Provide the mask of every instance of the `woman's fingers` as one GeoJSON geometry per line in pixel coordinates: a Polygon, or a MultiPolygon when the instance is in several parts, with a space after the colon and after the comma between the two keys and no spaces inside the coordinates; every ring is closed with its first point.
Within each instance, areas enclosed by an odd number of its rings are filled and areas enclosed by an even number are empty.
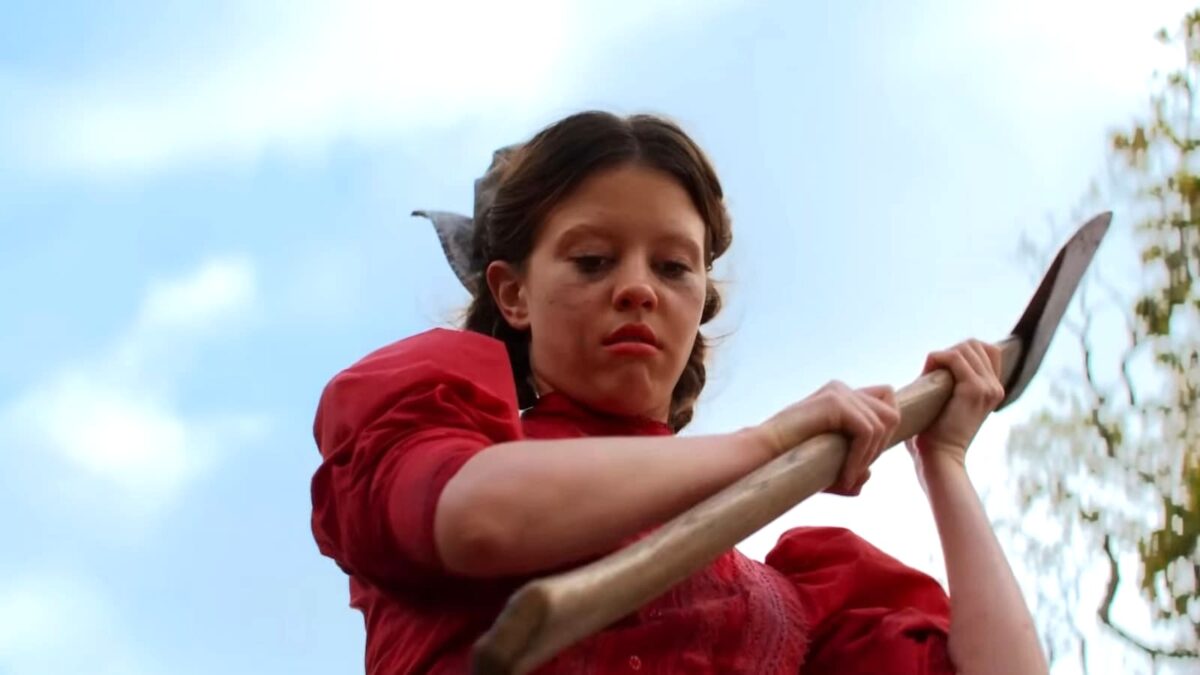
{"type": "Polygon", "coordinates": [[[858,424],[852,431],[851,447],[844,464],[842,479],[842,488],[849,490],[860,481],[861,475],[874,459],[882,430],[882,426],[869,405],[861,395],[855,395],[848,399],[849,403],[856,408],[858,424]]]}
{"type": "Polygon", "coordinates": [[[877,423],[879,434],[874,440],[874,452],[871,461],[878,457],[887,447],[900,421],[900,413],[896,404],[893,390],[889,387],[883,386],[860,390],[860,400],[867,404],[873,417],[877,423]]]}
{"type": "Polygon", "coordinates": [[[1004,386],[1000,380],[1002,360],[1000,350],[993,345],[976,340],[971,340],[972,347],[982,356],[982,367],[979,372],[985,392],[988,410],[993,410],[1003,401],[1005,393],[1004,386]]]}
{"type": "Polygon", "coordinates": [[[962,391],[961,387],[973,381],[976,376],[976,367],[971,363],[970,350],[965,344],[961,344],[954,348],[931,353],[928,357],[925,372],[941,369],[949,370],[955,382],[956,390],[962,391]]]}
{"type": "Polygon", "coordinates": [[[896,402],[894,391],[891,387],[880,387],[878,394],[867,398],[867,402],[871,405],[878,419],[882,424],[882,432],[878,440],[874,455],[871,460],[872,463],[889,447],[895,435],[901,419],[899,407],[896,402]]]}
{"type": "Polygon", "coordinates": [[[861,473],[861,469],[869,459],[872,453],[872,437],[876,432],[869,408],[851,390],[841,393],[837,402],[843,421],[839,429],[849,437],[849,447],[838,482],[840,489],[847,491],[857,482],[861,473]]]}
{"type": "Polygon", "coordinates": [[[859,469],[862,458],[871,452],[870,441],[872,430],[869,408],[863,403],[856,400],[858,393],[840,381],[831,381],[822,387],[809,401],[823,410],[822,416],[825,421],[818,432],[840,432],[848,437],[849,444],[848,451],[836,484],[831,490],[840,494],[847,494],[859,478],[859,469]]]}
{"type": "Polygon", "coordinates": [[[837,482],[829,490],[841,494],[857,494],[869,475],[869,467],[887,446],[894,435],[899,422],[899,414],[893,389],[887,386],[874,386],[855,390],[838,381],[831,381],[805,399],[777,415],[765,424],[780,452],[792,447],[815,434],[827,432],[840,432],[849,439],[848,452],[837,482]]]}
{"type": "Polygon", "coordinates": [[[851,436],[851,446],[839,481],[842,489],[856,494],[869,474],[869,467],[887,446],[899,421],[899,414],[895,404],[894,392],[890,387],[876,386],[853,391],[846,401],[855,408],[854,423],[848,430],[851,436]]]}
{"type": "Polygon", "coordinates": [[[973,339],[959,346],[956,351],[962,354],[971,370],[960,378],[956,376],[957,384],[969,400],[990,411],[995,408],[1003,398],[1003,388],[1000,384],[993,363],[981,342],[973,339]]]}
{"type": "Polygon", "coordinates": [[[999,379],[1001,360],[1000,349],[978,340],[967,340],[947,350],[933,352],[928,356],[924,369],[925,373],[940,368],[950,371],[955,381],[953,395],[937,419],[917,437],[917,446],[923,449],[935,449],[960,462],[965,461],[966,448],[988,415],[1004,399],[1004,388],[999,379]]]}
{"type": "Polygon", "coordinates": [[[894,432],[900,421],[900,412],[896,401],[895,392],[892,387],[883,385],[864,388],[858,391],[866,395],[866,399],[890,433],[894,432]]]}
{"type": "Polygon", "coordinates": [[[942,369],[950,370],[956,381],[963,375],[972,371],[962,353],[952,348],[929,353],[922,373],[928,373],[935,370],[942,369]]]}
{"type": "Polygon", "coordinates": [[[856,496],[860,494],[866,482],[870,479],[871,473],[869,468],[859,475],[859,479],[852,484],[849,488],[840,485],[833,491],[837,494],[845,496],[856,496]]]}
{"type": "Polygon", "coordinates": [[[957,387],[973,399],[986,402],[992,409],[1004,399],[1003,385],[998,381],[1002,363],[1001,352],[996,346],[977,340],[968,340],[950,349],[930,353],[922,373],[927,373],[940,368],[948,369],[954,377],[957,387]]]}

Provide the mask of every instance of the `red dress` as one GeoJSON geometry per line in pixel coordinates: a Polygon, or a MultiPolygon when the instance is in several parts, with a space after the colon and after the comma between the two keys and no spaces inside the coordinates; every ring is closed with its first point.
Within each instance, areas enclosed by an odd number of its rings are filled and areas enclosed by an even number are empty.
{"type": "MultiPolygon", "coordinates": [[[[440,494],[450,477],[475,453],[493,444],[524,438],[539,439],[610,435],[667,435],[672,432],[660,422],[600,415],[559,394],[547,395],[522,416],[518,410],[512,376],[503,343],[475,333],[436,329],[383,347],[336,376],[323,391],[313,430],[323,459],[312,480],[312,528],[320,550],[349,574],[350,604],[365,614],[367,672],[373,675],[408,673],[466,673],[472,643],[494,620],[509,595],[527,579],[472,580],[449,574],[438,558],[433,535],[434,511],[440,494]]],[[[542,674],[681,673],[953,673],[947,654],[948,598],[935,580],[896,561],[843,528],[796,528],[784,534],[762,565],[733,550],[634,614],[570,648],[537,671],[542,674]]]]}

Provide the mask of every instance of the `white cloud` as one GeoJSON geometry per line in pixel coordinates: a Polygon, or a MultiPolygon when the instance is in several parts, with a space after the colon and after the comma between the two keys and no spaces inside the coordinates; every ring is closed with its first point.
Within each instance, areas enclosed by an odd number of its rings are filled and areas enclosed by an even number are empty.
{"type": "Polygon", "coordinates": [[[45,445],[85,471],[109,481],[126,493],[152,498],[173,494],[196,468],[197,458],[188,454],[189,428],[182,416],[152,398],[114,383],[104,382],[84,369],[64,372],[47,386],[27,395],[13,411],[39,434],[45,445]]]}
{"type": "Polygon", "coordinates": [[[191,275],[177,279],[152,281],[145,292],[136,317],[105,362],[104,368],[123,380],[137,379],[144,383],[172,375],[188,368],[191,355],[200,341],[218,337],[233,326],[243,325],[252,318],[252,310],[257,302],[257,283],[253,264],[243,256],[209,259],[191,275]]]}
{"type": "Polygon", "coordinates": [[[340,3],[296,3],[257,33],[267,38],[254,46],[213,44],[198,68],[178,65],[179,55],[147,54],[143,72],[92,73],[84,83],[64,82],[36,95],[22,122],[29,128],[26,160],[55,168],[99,172],[149,171],[181,161],[213,158],[253,158],[268,148],[308,154],[339,138],[377,138],[450,125],[478,115],[496,119],[535,114],[578,86],[571,73],[581,62],[618,47],[619,40],[667,21],[696,20],[729,1],[642,3],[564,3],[557,0],[406,2],[358,0],[340,3]]]}
{"type": "Polygon", "coordinates": [[[69,574],[41,572],[9,580],[0,589],[0,671],[13,675],[64,675],[82,673],[136,675],[150,670],[122,632],[110,601],[101,594],[95,586],[69,574]]]}
{"type": "Polygon", "coordinates": [[[137,323],[137,329],[145,331],[202,330],[214,320],[242,311],[252,303],[254,292],[254,270],[249,261],[242,257],[210,260],[191,277],[152,284],[145,297],[137,323]]]}
{"type": "Polygon", "coordinates": [[[184,412],[175,400],[180,377],[205,340],[232,328],[255,304],[254,268],[243,258],[211,259],[185,278],[151,284],[132,326],[115,343],[109,352],[85,362],[63,367],[0,409],[0,418],[19,444],[63,461],[87,481],[100,481],[108,503],[130,516],[151,516],[158,512],[215,459],[221,448],[261,435],[266,421],[255,415],[237,414],[197,415],[184,412]]]}

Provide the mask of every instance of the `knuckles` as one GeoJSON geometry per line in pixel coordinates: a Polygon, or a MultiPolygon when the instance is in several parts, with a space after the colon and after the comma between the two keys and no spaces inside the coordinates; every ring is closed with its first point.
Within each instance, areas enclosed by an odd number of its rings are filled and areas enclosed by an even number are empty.
{"type": "Polygon", "coordinates": [[[843,382],[839,380],[832,380],[822,387],[822,391],[833,394],[841,394],[849,391],[849,387],[843,382]]]}

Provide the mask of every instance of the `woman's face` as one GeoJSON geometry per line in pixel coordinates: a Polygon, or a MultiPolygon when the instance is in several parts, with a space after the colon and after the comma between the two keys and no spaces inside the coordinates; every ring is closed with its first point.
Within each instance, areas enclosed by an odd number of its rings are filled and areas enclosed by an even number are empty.
{"type": "Polygon", "coordinates": [[[530,256],[520,273],[502,261],[489,266],[488,281],[510,325],[530,330],[532,370],[539,393],[558,391],[594,408],[618,414],[641,415],[667,421],[672,391],[685,365],[698,330],[705,297],[707,275],[704,262],[705,224],[686,191],[669,173],[633,164],[595,172],[554,208],[542,224],[530,256]]]}

